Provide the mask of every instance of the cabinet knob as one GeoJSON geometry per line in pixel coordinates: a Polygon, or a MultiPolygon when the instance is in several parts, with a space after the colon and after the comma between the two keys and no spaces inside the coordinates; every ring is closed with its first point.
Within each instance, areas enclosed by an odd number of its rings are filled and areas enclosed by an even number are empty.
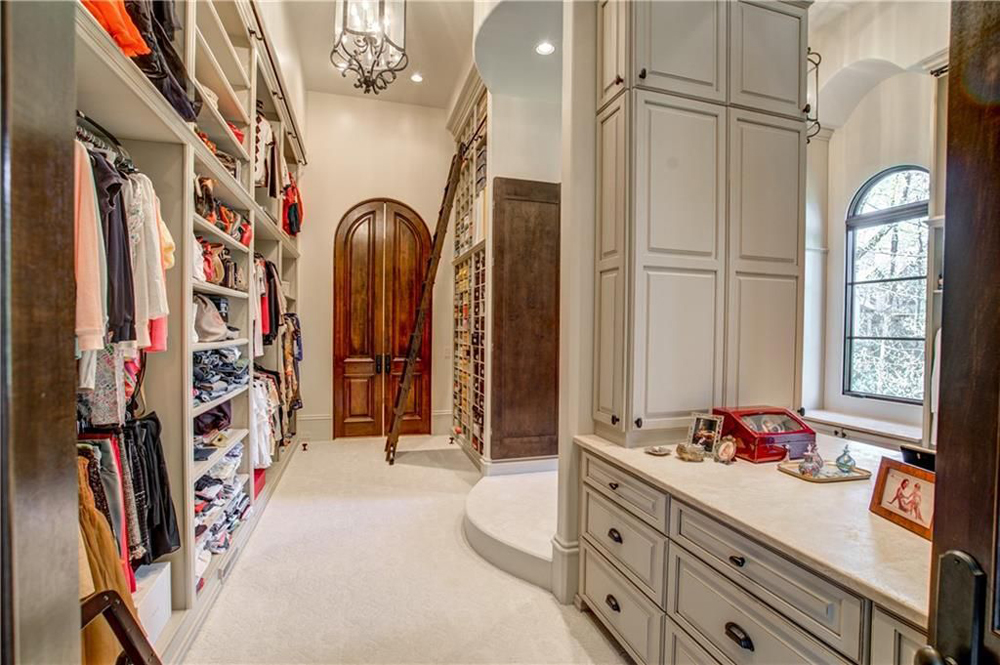
{"type": "Polygon", "coordinates": [[[638,75],[640,79],[645,79],[647,76],[647,72],[646,68],[641,68],[638,75]]]}
{"type": "Polygon", "coordinates": [[[638,418],[635,420],[635,424],[636,428],[641,429],[643,423],[642,418],[638,418]]]}
{"type": "Polygon", "coordinates": [[[621,609],[619,603],[613,595],[609,594],[605,597],[605,601],[609,608],[615,612],[620,613],[621,609]]]}
{"type": "Polygon", "coordinates": [[[737,624],[733,622],[727,622],[725,625],[725,632],[727,636],[743,649],[753,652],[754,648],[752,640],[742,628],[737,624]]]}
{"type": "Polygon", "coordinates": [[[620,75],[616,75],[614,83],[616,85],[621,85],[624,81],[623,77],[620,75]]]}
{"type": "Polygon", "coordinates": [[[619,531],[614,528],[610,528],[607,534],[610,539],[616,543],[620,544],[623,543],[623,539],[619,531]]]}
{"type": "Polygon", "coordinates": [[[616,482],[612,482],[614,481],[608,483],[609,488],[612,490],[617,490],[618,486],[620,485],[616,482]]]}
{"type": "Polygon", "coordinates": [[[620,418],[616,415],[612,415],[611,418],[611,423],[612,425],[616,425],[620,422],[620,418]]]}
{"type": "Polygon", "coordinates": [[[731,564],[738,567],[742,568],[745,564],[747,560],[742,556],[732,555],[728,557],[731,564]]]}

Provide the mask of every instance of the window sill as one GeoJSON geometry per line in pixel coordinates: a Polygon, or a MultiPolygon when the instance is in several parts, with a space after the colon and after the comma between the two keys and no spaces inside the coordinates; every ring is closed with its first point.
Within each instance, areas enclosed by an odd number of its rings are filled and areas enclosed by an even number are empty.
{"type": "Polygon", "coordinates": [[[859,439],[878,445],[889,446],[903,444],[909,446],[923,446],[922,427],[822,410],[807,410],[804,419],[811,425],[817,425],[818,429],[826,431],[833,428],[846,430],[847,438],[859,439]]]}

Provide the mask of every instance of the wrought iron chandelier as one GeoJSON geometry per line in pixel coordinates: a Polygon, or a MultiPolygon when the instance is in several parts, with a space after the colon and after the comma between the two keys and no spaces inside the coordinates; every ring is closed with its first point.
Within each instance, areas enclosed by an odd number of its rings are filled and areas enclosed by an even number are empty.
{"type": "Polygon", "coordinates": [[[397,73],[405,69],[408,63],[408,57],[405,51],[405,0],[337,0],[334,29],[334,39],[330,57],[331,62],[345,78],[350,71],[359,77],[353,86],[367,93],[377,94],[397,79],[397,73]]]}
{"type": "Polygon", "coordinates": [[[807,92],[808,102],[805,108],[807,127],[806,135],[807,143],[813,138],[819,134],[822,128],[819,118],[819,70],[822,60],[822,56],[810,47],[807,51],[807,92]]]}

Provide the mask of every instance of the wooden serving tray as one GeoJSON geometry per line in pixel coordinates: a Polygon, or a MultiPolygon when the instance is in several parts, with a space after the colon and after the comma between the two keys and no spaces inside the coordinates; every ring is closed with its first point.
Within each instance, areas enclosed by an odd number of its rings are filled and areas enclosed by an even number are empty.
{"type": "Polygon", "coordinates": [[[821,483],[843,482],[857,480],[864,480],[869,479],[873,474],[869,471],[855,467],[852,471],[846,474],[842,473],[833,462],[826,462],[819,476],[814,477],[804,476],[798,471],[799,461],[786,461],[778,464],[778,470],[782,472],[808,482],[821,483]]]}

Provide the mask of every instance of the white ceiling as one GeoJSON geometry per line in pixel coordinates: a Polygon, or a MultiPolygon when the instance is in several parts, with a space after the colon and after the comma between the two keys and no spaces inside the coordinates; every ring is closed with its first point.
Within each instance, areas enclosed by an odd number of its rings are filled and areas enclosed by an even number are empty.
{"type": "Polygon", "coordinates": [[[555,0],[508,0],[495,3],[480,23],[475,36],[475,59],[478,71],[491,93],[557,102],[561,101],[562,45],[562,2],[555,0]],[[535,48],[543,40],[555,45],[555,53],[545,56],[537,54],[535,48]]]}
{"type": "MultiPolygon", "coordinates": [[[[473,8],[471,0],[407,0],[406,48],[410,64],[387,89],[377,95],[369,94],[368,98],[442,108],[447,106],[452,93],[471,61],[473,8]],[[423,77],[423,83],[413,83],[409,76],[418,71],[423,77]]],[[[346,78],[334,68],[329,59],[333,32],[334,0],[293,0],[287,3],[287,16],[299,45],[305,89],[354,96],[366,96],[363,92],[354,88],[354,79],[349,72],[346,78]]]]}

